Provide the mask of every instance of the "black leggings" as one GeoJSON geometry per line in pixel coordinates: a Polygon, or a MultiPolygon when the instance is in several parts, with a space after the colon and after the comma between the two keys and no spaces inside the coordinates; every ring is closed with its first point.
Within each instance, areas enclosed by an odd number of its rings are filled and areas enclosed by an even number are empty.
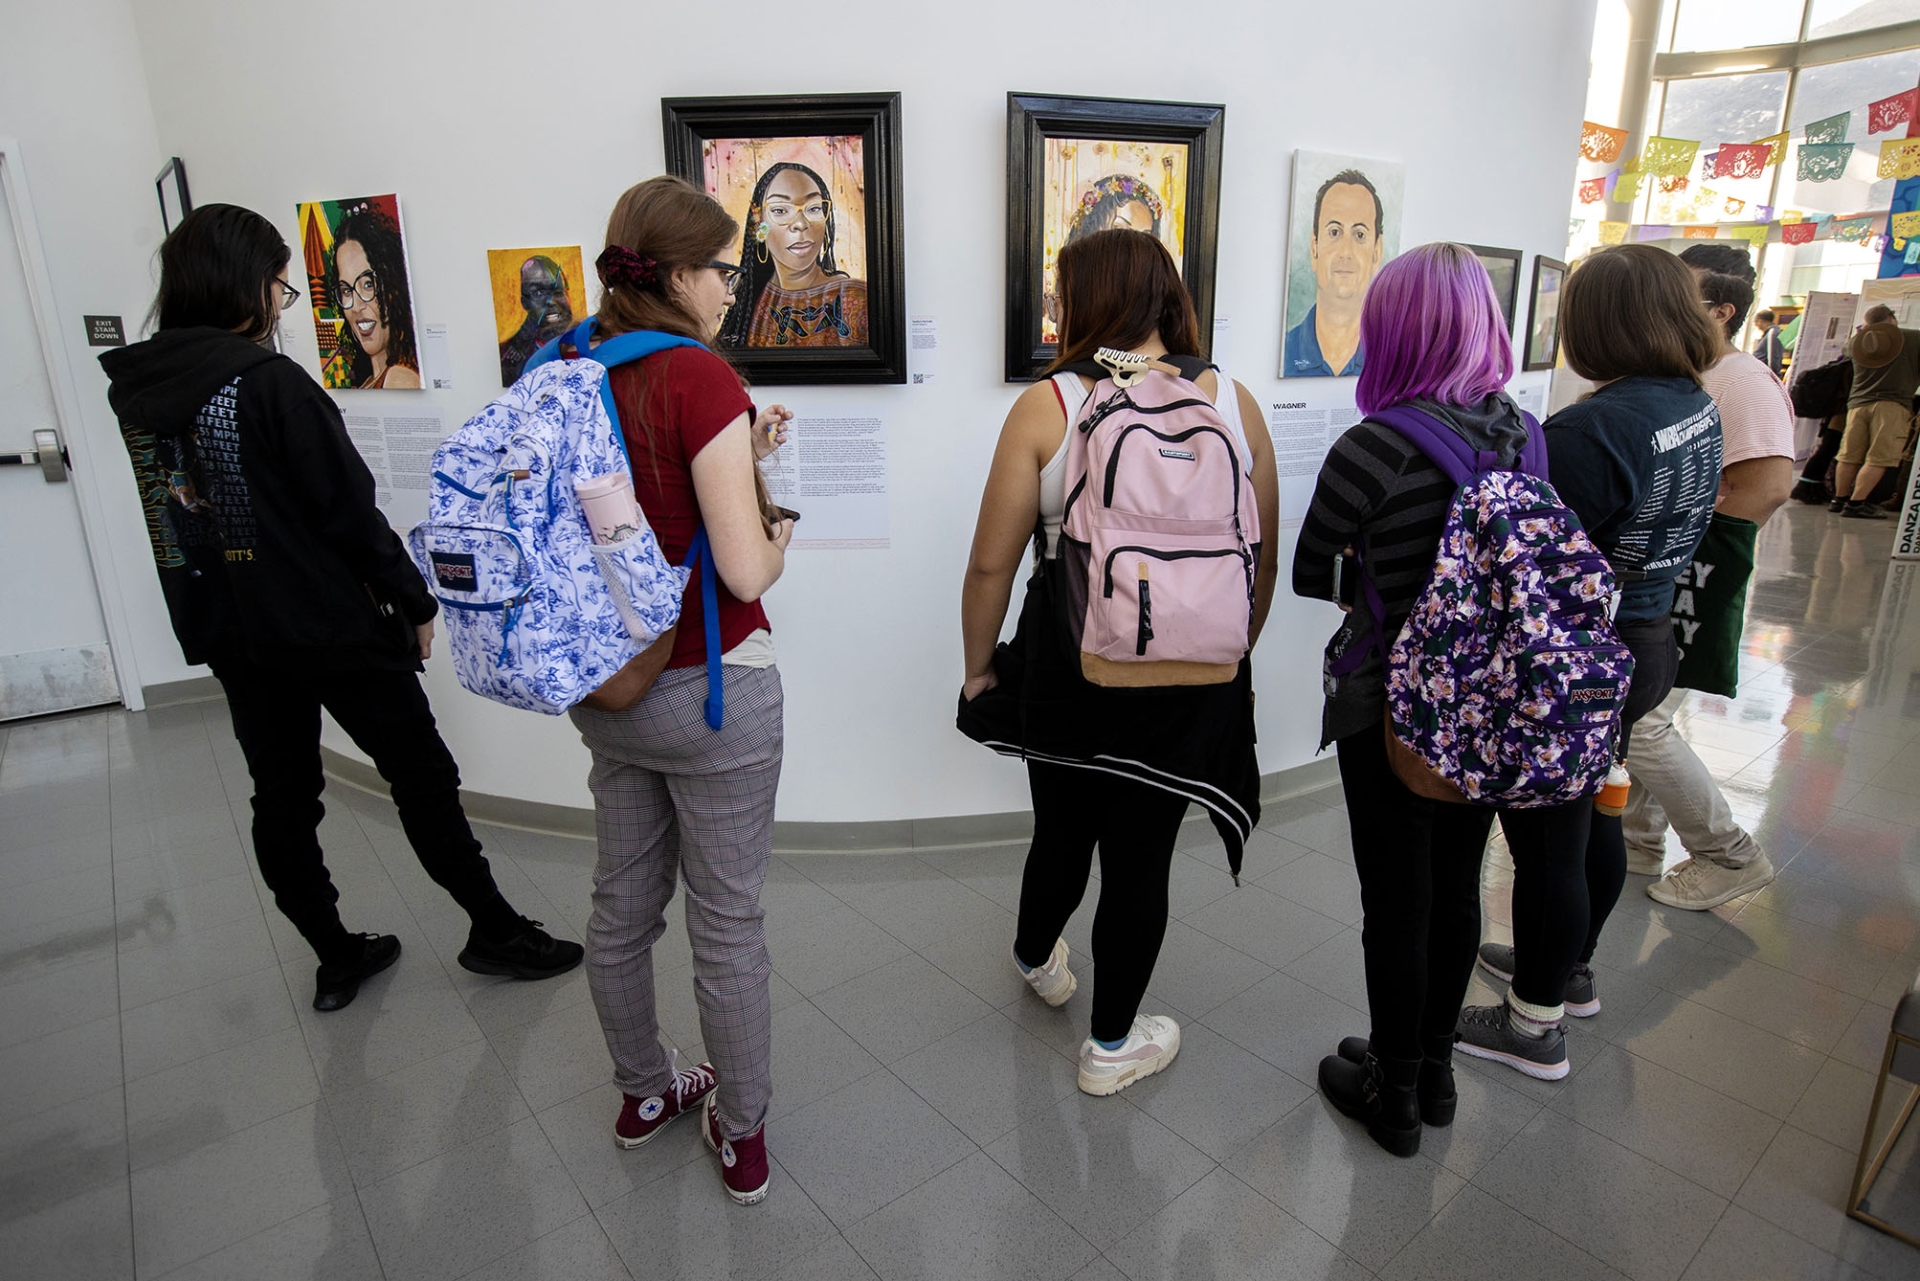
{"type": "Polygon", "coordinates": [[[1096,842],[1101,860],[1101,889],[1092,929],[1092,950],[1098,973],[1092,1006],[1091,1035],[1104,1041],[1127,1037],[1156,963],[1168,921],[1168,883],[1175,842],[1189,802],[1163,791],[1103,772],[1029,761],[1028,769],[1035,821],[1033,838],[1023,874],[1015,949],[1016,956],[1028,967],[1046,963],[1059,936],[1084,896],[1096,842]]]}
{"type": "MultiPolygon", "coordinates": [[[[1592,960],[1603,926],[1617,902],[1626,878],[1626,853],[1621,817],[1602,815],[1584,800],[1545,810],[1508,810],[1501,815],[1515,867],[1512,907],[1515,955],[1514,995],[1535,1006],[1561,1005],[1571,968],[1592,960]]],[[[1620,755],[1628,754],[1632,726],[1670,694],[1675,681],[1679,650],[1668,618],[1619,624],[1619,635],[1634,656],[1635,666],[1622,717],[1620,755]]]]}
{"type": "Polygon", "coordinates": [[[1337,751],[1363,905],[1362,939],[1371,1022],[1370,1048],[1380,1059],[1419,1059],[1425,1047],[1450,1047],[1480,938],[1480,869],[1495,810],[1478,806],[1437,802],[1415,795],[1391,772],[1382,728],[1374,728],[1338,741],[1337,751]]]}

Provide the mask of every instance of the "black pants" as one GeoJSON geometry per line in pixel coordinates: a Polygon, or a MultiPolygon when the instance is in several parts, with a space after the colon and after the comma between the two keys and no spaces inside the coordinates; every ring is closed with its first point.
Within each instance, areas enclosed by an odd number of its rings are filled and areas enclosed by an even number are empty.
{"type": "Polygon", "coordinates": [[[1097,771],[1029,761],[1028,770],[1036,824],[1022,882],[1015,951],[1023,965],[1045,964],[1065,925],[1084,897],[1096,843],[1101,861],[1101,888],[1092,931],[1092,949],[1098,972],[1092,1008],[1091,1035],[1107,1042],[1127,1037],[1152,974],[1168,921],[1168,884],[1174,845],[1189,802],[1164,791],[1097,771]]]}
{"type": "Polygon", "coordinates": [[[212,668],[225,689],[234,729],[254,784],[252,829],[257,863],[280,911],[296,926],[323,963],[338,959],[350,940],[336,908],[338,897],[316,835],[323,814],[319,715],[323,706],[373,762],[389,785],[406,835],[427,874],[464,908],[484,937],[503,938],[519,928],[520,918],[501,896],[459,802],[457,765],[438,734],[428,701],[416,673],[373,669],[333,672],[264,669],[243,661],[221,661],[212,668]]]}
{"type": "Polygon", "coordinates": [[[1829,469],[1836,459],[1843,434],[1842,430],[1823,428],[1819,432],[1816,448],[1803,468],[1800,479],[1825,487],[1829,469]]]}
{"type": "Polygon", "coordinates": [[[1388,762],[1382,727],[1337,740],[1337,751],[1363,905],[1362,938],[1371,1021],[1370,1048],[1379,1059],[1416,1059],[1426,1046],[1451,1046],[1457,1018],[1470,979],[1480,935],[1480,868],[1495,811],[1485,807],[1432,801],[1412,793],[1394,774],[1388,762]]]}
{"type": "MultiPolygon", "coordinates": [[[[1500,816],[1516,866],[1512,904],[1516,971],[1511,991],[1530,1005],[1554,1006],[1563,1002],[1567,978],[1574,965],[1591,961],[1606,920],[1617,903],[1626,877],[1626,853],[1621,817],[1600,815],[1588,799],[1551,810],[1509,810],[1500,816]]],[[[1665,618],[1618,625],[1618,632],[1636,660],[1622,719],[1620,755],[1629,753],[1632,725],[1668,696],[1674,685],[1679,653],[1670,621],[1665,618]]]]}

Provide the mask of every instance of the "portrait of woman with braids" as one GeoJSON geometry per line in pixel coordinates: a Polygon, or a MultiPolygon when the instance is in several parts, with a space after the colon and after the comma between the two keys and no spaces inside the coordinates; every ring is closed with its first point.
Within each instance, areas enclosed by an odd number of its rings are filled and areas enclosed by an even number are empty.
{"type": "Polygon", "coordinates": [[[753,188],[739,252],[743,275],[717,337],[723,347],[784,348],[860,347],[869,345],[867,283],[836,266],[834,211],[829,186],[814,169],[798,163],[782,162],[769,166],[753,188]]]}

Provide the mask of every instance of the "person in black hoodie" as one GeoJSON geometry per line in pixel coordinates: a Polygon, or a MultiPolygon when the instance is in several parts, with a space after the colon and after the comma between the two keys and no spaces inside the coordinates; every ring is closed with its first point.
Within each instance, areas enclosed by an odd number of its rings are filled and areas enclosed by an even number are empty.
{"type": "Polygon", "coordinates": [[[459,964],[473,972],[536,980],[564,973],[582,960],[581,945],[553,938],[504,900],[460,806],[457,765],[440,737],[417,674],[431,649],[436,603],[374,501],[374,483],[330,397],[292,361],[267,347],[281,312],[301,295],[285,278],[290,250],[272,223],[250,210],[215,203],[191,212],[164,241],[153,337],[100,356],[137,483],[170,619],[187,662],[208,664],[225,690],[234,728],[254,783],[254,855],[277,905],[313,948],[319,960],[313,1008],[334,1011],[352,1002],[362,981],[392,964],[402,949],[396,936],[347,932],[317,836],[321,816],[320,710],[328,710],[387,779],[407,837],[428,874],[464,908],[473,922],[459,964]]]}

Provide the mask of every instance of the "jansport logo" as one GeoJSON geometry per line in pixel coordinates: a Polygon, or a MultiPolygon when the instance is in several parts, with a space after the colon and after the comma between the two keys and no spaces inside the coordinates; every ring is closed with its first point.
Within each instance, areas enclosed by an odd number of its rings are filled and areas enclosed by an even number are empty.
{"type": "Polygon", "coordinates": [[[1568,684],[1568,702],[1574,706],[1610,705],[1618,700],[1618,684],[1610,679],[1575,680],[1568,684]]]}
{"type": "Polygon", "coordinates": [[[436,583],[446,589],[472,593],[475,587],[475,559],[472,554],[432,553],[430,557],[436,583]]]}

